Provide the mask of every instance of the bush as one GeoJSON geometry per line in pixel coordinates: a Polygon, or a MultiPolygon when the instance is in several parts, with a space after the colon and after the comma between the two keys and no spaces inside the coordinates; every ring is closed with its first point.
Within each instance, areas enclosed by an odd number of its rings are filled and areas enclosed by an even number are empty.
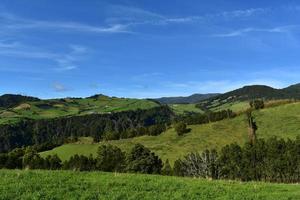
{"type": "Polygon", "coordinates": [[[256,110],[263,109],[265,105],[264,106],[264,101],[262,100],[254,100],[250,102],[250,106],[251,108],[256,110]]]}
{"type": "Polygon", "coordinates": [[[96,168],[99,170],[108,172],[112,172],[116,171],[120,172],[124,170],[125,162],[125,155],[118,147],[110,145],[103,145],[98,148],[98,149],[96,161],[96,168]]]}
{"type": "Polygon", "coordinates": [[[176,133],[177,131],[178,136],[181,136],[191,131],[191,129],[188,129],[186,124],[182,122],[178,122],[180,123],[176,123],[174,126],[176,133]]]}
{"type": "Polygon", "coordinates": [[[162,162],[160,158],[153,153],[147,148],[140,144],[136,144],[127,157],[127,171],[129,172],[133,172],[151,174],[160,174],[161,172],[162,166],[162,162]]]}

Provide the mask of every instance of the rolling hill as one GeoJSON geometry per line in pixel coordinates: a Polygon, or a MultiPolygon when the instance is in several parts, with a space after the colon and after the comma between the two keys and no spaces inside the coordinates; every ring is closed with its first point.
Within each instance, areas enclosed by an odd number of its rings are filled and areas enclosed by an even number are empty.
{"type": "Polygon", "coordinates": [[[27,102],[40,101],[40,99],[33,97],[18,95],[10,94],[7,94],[0,96],[0,108],[8,108],[19,105],[19,104],[27,102]]]}
{"type": "MultiPolygon", "coordinates": [[[[128,139],[111,141],[98,143],[86,142],[71,144],[66,144],[49,151],[43,152],[42,155],[45,156],[51,154],[58,154],[60,158],[64,160],[68,159],[75,154],[82,154],[84,155],[95,154],[100,144],[111,144],[116,145],[125,151],[127,151],[137,143],[141,143],[159,155],[164,160],[168,159],[172,162],[180,157],[185,155],[192,151],[202,151],[208,148],[214,148],[219,149],[223,146],[235,142],[242,145],[247,139],[247,122],[245,114],[234,118],[208,124],[200,125],[194,125],[189,127],[192,131],[185,136],[179,137],[172,128],[158,136],[144,136],[128,139]]],[[[266,138],[277,136],[283,138],[291,138],[293,139],[300,135],[300,130],[298,125],[300,124],[300,103],[293,103],[264,109],[259,111],[255,111],[254,114],[258,126],[257,137],[266,138]]]]}
{"type": "Polygon", "coordinates": [[[200,101],[196,106],[203,109],[214,110],[220,107],[225,107],[223,108],[229,107],[234,104],[244,102],[248,102],[255,99],[263,99],[267,101],[270,100],[296,99],[300,99],[300,84],[297,84],[281,89],[276,89],[268,86],[262,85],[255,85],[247,86],[228,92],[208,99],[200,101]]]}
{"type": "Polygon", "coordinates": [[[203,100],[220,95],[217,93],[211,93],[209,94],[194,94],[190,96],[184,97],[164,97],[156,99],[155,100],[163,104],[191,104],[196,103],[203,100]]]}
{"type": "Polygon", "coordinates": [[[26,97],[19,95],[4,95],[0,97],[0,104],[2,100],[2,104],[0,106],[0,124],[4,124],[11,123],[18,121],[21,119],[47,119],[59,117],[75,116],[79,116],[91,114],[100,114],[132,110],[141,109],[147,109],[159,106],[159,104],[153,101],[149,100],[136,99],[122,98],[110,97],[103,95],[96,95],[86,98],[71,98],[57,99],[41,100],[36,98],[30,97],[26,97]]]}

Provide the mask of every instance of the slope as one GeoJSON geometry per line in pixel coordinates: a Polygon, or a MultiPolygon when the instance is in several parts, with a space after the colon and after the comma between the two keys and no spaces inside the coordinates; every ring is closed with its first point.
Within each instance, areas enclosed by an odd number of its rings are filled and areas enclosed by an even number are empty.
{"type": "Polygon", "coordinates": [[[141,109],[147,109],[152,108],[160,105],[153,101],[147,100],[134,99],[122,98],[110,97],[102,95],[97,95],[87,98],[76,98],[54,99],[47,100],[29,101],[25,101],[13,107],[9,108],[0,108],[0,124],[11,123],[25,118],[34,119],[45,119],[58,117],[73,116],[91,114],[99,114],[132,110],[141,109]]]}
{"type": "Polygon", "coordinates": [[[217,199],[221,200],[242,199],[260,199],[271,200],[275,199],[279,200],[300,199],[300,185],[295,185],[260,183],[253,182],[249,183],[244,183],[228,181],[211,181],[200,179],[147,175],[106,173],[96,172],[49,171],[40,171],[0,170],[0,186],[1,199],[100,199],[108,199],[112,200],[123,199],[143,199],[147,200],[158,199],[171,199],[175,200],[184,199],[217,199]]]}
{"type": "Polygon", "coordinates": [[[185,97],[164,97],[156,99],[155,100],[163,104],[181,104],[196,103],[203,100],[220,95],[217,93],[213,93],[209,94],[195,94],[185,97]]]}
{"type": "Polygon", "coordinates": [[[247,86],[228,92],[215,97],[214,97],[201,101],[197,104],[197,107],[204,109],[208,109],[213,110],[223,106],[224,105],[233,104],[241,102],[248,102],[254,99],[274,100],[291,99],[300,99],[300,84],[296,84],[282,89],[276,89],[268,86],[262,85],[257,85],[247,86]]]}
{"type": "MultiPolygon", "coordinates": [[[[247,123],[245,115],[241,115],[241,116],[231,119],[203,125],[194,125],[189,127],[193,130],[186,135],[180,137],[176,135],[174,129],[170,129],[158,136],[145,136],[122,140],[103,142],[94,144],[90,143],[86,144],[67,144],[56,148],[50,151],[43,152],[42,155],[57,154],[64,160],[69,158],[75,154],[84,154],[82,155],[96,154],[97,149],[100,144],[111,144],[116,145],[125,151],[128,151],[135,143],[141,143],[155,152],[164,160],[168,159],[172,162],[182,156],[192,151],[201,151],[207,148],[214,148],[218,149],[227,144],[235,142],[242,144],[247,140],[247,123]]],[[[254,113],[258,126],[258,137],[265,138],[276,136],[284,138],[295,138],[300,135],[300,131],[299,127],[300,121],[300,103],[292,103],[262,110],[254,113]]]]}

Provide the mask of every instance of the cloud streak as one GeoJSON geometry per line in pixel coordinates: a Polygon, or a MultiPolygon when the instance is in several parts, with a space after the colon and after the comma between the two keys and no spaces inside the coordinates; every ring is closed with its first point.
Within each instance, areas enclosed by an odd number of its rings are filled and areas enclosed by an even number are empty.
{"type": "Polygon", "coordinates": [[[40,59],[49,60],[55,63],[56,63],[56,67],[53,68],[53,70],[58,71],[66,71],[73,70],[77,68],[76,61],[80,60],[83,55],[87,52],[87,48],[82,46],[76,45],[70,45],[69,47],[70,51],[63,53],[55,53],[34,48],[29,46],[23,45],[17,42],[7,43],[9,42],[0,42],[0,55],[4,56],[15,57],[33,59],[40,59]]]}
{"type": "Polygon", "coordinates": [[[10,14],[6,13],[2,13],[1,15],[0,13],[0,21],[2,30],[10,30],[33,29],[52,29],[56,31],[58,30],[63,31],[63,30],[68,31],[86,32],[95,33],[129,33],[131,32],[127,30],[127,25],[117,24],[110,25],[101,27],[99,26],[95,26],[74,22],[49,21],[36,20],[21,18],[15,15],[10,14]]]}
{"type": "Polygon", "coordinates": [[[293,28],[300,27],[297,25],[290,25],[288,26],[282,26],[271,28],[247,28],[236,30],[227,33],[215,34],[211,36],[214,37],[235,37],[244,35],[248,33],[255,32],[260,32],[277,33],[289,33],[293,28]]]}

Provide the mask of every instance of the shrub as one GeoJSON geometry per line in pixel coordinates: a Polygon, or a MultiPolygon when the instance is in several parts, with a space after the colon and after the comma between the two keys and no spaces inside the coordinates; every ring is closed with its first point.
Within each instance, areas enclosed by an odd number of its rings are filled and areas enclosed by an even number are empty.
{"type": "Polygon", "coordinates": [[[161,172],[162,166],[162,162],[160,158],[153,153],[147,148],[140,144],[136,144],[128,155],[127,158],[127,171],[130,172],[134,172],[152,174],[160,174],[161,172]]]}
{"type": "Polygon", "coordinates": [[[186,124],[182,122],[178,122],[180,123],[176,123],[174,126],[176,133],[177,131],[178,136],[181,136],[191,131],[191,129],[188,129],[186,124]]]}
{"type": "Polygon", "coordinates": [[[125,164],[125,155],[118,147],[110,145],[103,145],[98,148],[98,149],[96,161],[96,167],[97,169],[103,171],[110,172],[119,171],[117,172],[123,171],[125,164]]]}

